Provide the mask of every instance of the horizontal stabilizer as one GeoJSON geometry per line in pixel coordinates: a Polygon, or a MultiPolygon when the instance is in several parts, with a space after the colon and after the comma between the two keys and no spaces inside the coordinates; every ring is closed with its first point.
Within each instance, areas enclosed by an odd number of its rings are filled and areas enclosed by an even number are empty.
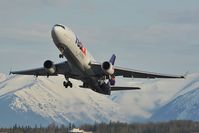
{"type": "Polygon", "coordinates": [[[89,87],[86,87],[82,85],[79,85],[80,88],[84,88],[89,89],[89,87]]]}
{"type": "Polygon", "coordinates": [[[137,87],[122,87],[116,86],[112,86],[111,89],[111,91],[115,91],[124,90],[138,90],[142,88],[137,87]]]}

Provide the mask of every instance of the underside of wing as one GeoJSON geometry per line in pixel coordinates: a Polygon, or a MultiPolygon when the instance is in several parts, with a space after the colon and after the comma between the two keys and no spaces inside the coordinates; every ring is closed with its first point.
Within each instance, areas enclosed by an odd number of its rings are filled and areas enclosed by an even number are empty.
{"type": "Polygon", "coordinates": [[[126,90],[138,90],[142,88],[137,87],[122,87],[116,86],[112,86],[111,89],[111,91],[115,91],[126,90]]]}
{"type": "Polygon", "coordinates": [[[33,69],[18,71],[11,71],[10,74],[14,74],[27,75],[43,76],[51,76],[49,75],[54,76],[58,75],[56,74],[58,73],[52,73],[54,74],[49,73],[43,68],[35,68],[37,69],[33,69]]]}
{"type": "Polygon", "coordinates": [[[43,67],[39,68],[26,70],[18,71],[11,71],[10,74],[15,74],[28,75],[43,76],[55,76],[59,74],[65,74],[69,72],[70,70],[70,68],[67,62],[63,62],[61,63],[53,65],[55,66],[55,72],[53,73],[51,73],[43,67]]]}
{"type": "MultiPolygon", "coordinates": [[[[163,74],[150,72],[142,71],[131,69],[124,68],[120,67],[114,66],[114,75],[117,76],[122,76],[128,78],[184,78],[184,76],[177,75],[173,75],[163,74]]],[[[104,73],[101,68],[101,64],[99,63],[95,63],[91,64],[91,66],[93,70],[96,75],[100,75],[100,76],[104,75],[104,73]]]]}
{"type": "Polygon", "coordinates": [[[176,75],[161,74],[159,73],[148,72],[136,70],[123,68],[117,67],[115,67],[115,76],[120,76],[132,78],[184,78],[184,76],[176,75]]]}

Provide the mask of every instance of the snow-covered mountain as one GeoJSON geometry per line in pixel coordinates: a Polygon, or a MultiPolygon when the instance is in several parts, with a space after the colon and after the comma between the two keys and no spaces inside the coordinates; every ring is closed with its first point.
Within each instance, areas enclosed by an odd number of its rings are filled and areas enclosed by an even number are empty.
{"type": "Polygon", "coordinates": [[[82,89],[78,88],[78,81],[73,81],[75,87],[71,89],[67,89],[62,86],[63,77],[50,77],[52,78],[41,77],[35,78],[31,76],[11,76],[0,82],[0,119],[0,125],[7,125],[9,124],[14,125],[15,123],[22,124],[26,124],[35,125],[35,123],[45,125],[54,122],[61,124],[66,124],[70,122],[78,124],[85,123],[101,122],[102,121],[106,122],[110,120],[110,119],[115,121],[120,120],[125,120],[125,114],[122,113],[119,105],[111,100],[106,96],[98,94],[88,89],[82,89]]]}
{"type": "Polygon", "coordinates": [[[182,119],[188,120],[186,119],[193,120],[199,120],[199,80],[198,75],[192,75],[193,79],[191,82],[190,82],[179,91],[168,103],[164,105],[160,108],[151,116],[151,120],[156,121],[167,121],[173,119],[177,119],[184,120],[182,119]]]}
{"type": "Polygon", "coordinates": [[[118,121],[127,122],[140,122],[157,120],[180,119],[190,119],[199,120],[199,104],[199,97],[196,96],[199,95],[198,87],[199,89],[199,74],[189,74],[186,79],[180,79],[176,80],[172,79],[150,80],[134,80],[136,81],[129,80],[125,82],[119,78],[117,83],[125,85],[139,86],[143,89],[134,91],[124,91],[112,92],[111,97],[96,93],[88,89],[82,89],[78,87],[81,83],[81,82],[74,80],[70,80],[74,83],[74,88],[63,88],[62,83],[65,78],[61,76],[48,78],[44,77],[40,77],[36,78],[32,76],[6,76],[0,73],[0,126],[11,126],[16,123],[22,125],[30,125],[41,124],[45,126],[53,122],[60,124],[68,124],[69,122],[77,124],[100,122],[118,121]]]}

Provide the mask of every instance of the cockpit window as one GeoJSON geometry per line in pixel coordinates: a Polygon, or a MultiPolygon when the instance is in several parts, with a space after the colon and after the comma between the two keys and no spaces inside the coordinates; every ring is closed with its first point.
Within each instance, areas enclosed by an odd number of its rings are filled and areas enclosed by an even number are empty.
{"type": "Polygon", "coordinates": [[[77,45],[79,41],[77,37],[76,36],[76,40],[75,42],[77,45]]]}
{"type": "Polygon", "coordinates": [[[82,49],[83,45],[76,36],[76,41],[75,42],[80,49],[81,47],[82,49]]]}
{"type": "Polygon", "coordinates": [[[84,45],[80,42],[77,43],[77,44],[79,48],[82,48],[83,46],[84,45]]]}
{"type": "Polygon", "coordinates": [[[56,24],[55,26],[58,26],[63,28],[64,30],[65,28],[66,27],[60,24],[56,24]]]}

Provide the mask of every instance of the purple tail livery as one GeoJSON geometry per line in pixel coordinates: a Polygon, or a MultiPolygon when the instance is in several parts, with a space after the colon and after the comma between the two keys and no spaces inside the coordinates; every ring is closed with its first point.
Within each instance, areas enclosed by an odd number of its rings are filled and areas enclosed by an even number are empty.
{"type": "Polygon", "coordinates": [[[114,53],[109,61],[112,65],[114,65],[116,58],[115,54],[114,53]]]}

